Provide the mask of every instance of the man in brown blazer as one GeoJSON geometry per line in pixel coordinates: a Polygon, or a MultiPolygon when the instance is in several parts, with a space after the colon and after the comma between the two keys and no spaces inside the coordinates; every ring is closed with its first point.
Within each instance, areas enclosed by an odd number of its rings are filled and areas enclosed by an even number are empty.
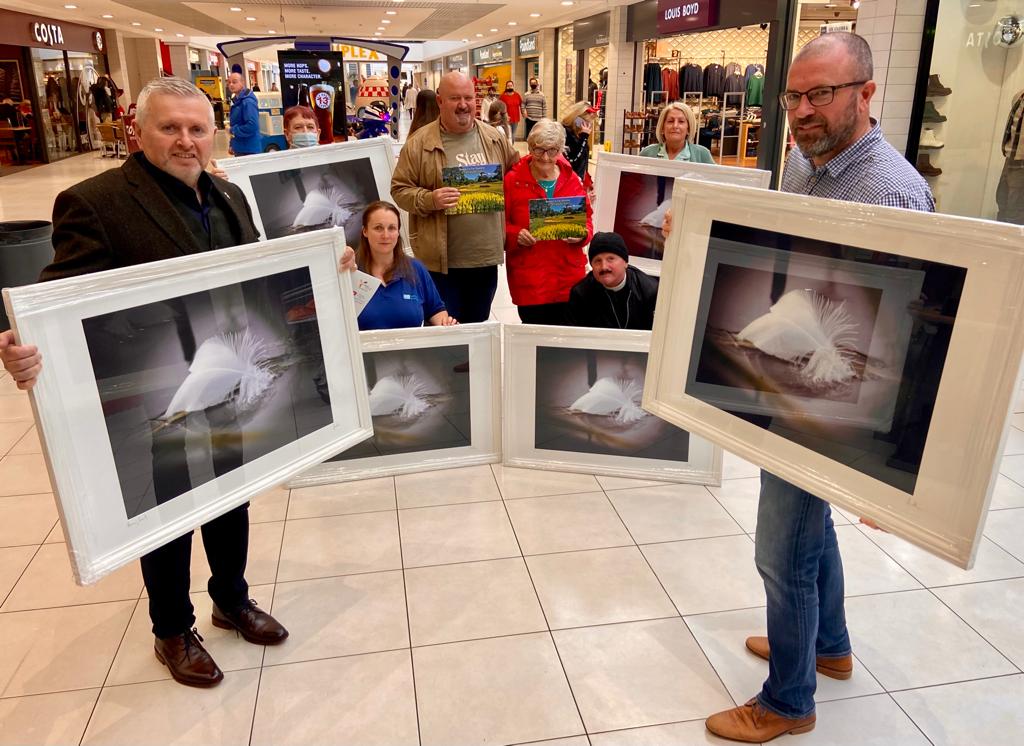
{"type": "MultiPolygon", "coordinates": [[[[174,77],[151,81],[139,94],[136,123],[143,152],[133,154],[123,166],[88,179],[57,195],[53,209],[55,259],[41,274],[41,281],[68,277],[254,242],[260,237],[240,188],[205,172],[214,145],[214,115],[208,99],[192,84],[174,77]]],[[[190,595],[191,532],[144,556],[141,561],[153,627],[156,656],[180,683],[195,686],[214,686],[224,675],[200,642],[190,595]]],[[[236,630],[249,642],[266,645],[284,642],[288,631],[249,598],[245,576],[249,526],[247,503],[202,526],[204,544],[212,575],[207,586],[214,604],[212,622],[216,626],[236,630]]],[[[16,346],[11,331],[0,332],[0,357],[20,389],[31,389],[41,369],[41,359],[35,346],[16,346]]],[[[214,469],[219,475],[239,465],[222,461],[214,469]]],[[[355,264],[347,254],[347,265],[355,264]]]]}

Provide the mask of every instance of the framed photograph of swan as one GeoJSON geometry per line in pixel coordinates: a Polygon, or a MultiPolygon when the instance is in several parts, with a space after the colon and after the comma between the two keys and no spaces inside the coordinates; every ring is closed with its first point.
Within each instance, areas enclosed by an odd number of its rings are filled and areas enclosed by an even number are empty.
{"type": "Polygon", "coordinates": [[[629,251],[631,264],[650,274],[659,275],[666,242],[660,229],[671,203],[674,178],[682,177],[767,189],[772,175],[766,170],[668,160],[599,151],[597,162],[594,221],[594,231],[614,231],[622,235],[629,251]]]}
{"type": "Polygon", "coordinates": [[[716,485],[721,481],[722,450],[710,442],[695,436],[643,410],[641,403],[651,332],[643,331],[524,325],[504,326],[505,372],[504,400],[505,464],[533,468],[716,485]]]}
{"type": "Polygon", "coordinates": [[[646,409],[714,442],[807,491],[863,517],[961,567],[971,567],[995,480],[1024,344],[1024,227],[681,179],[675,185],[672,213],[682,219],[672,234],[663,272],[643,404],[646,409]]]}
{"type": "Polygon", "coordinates": [[[30,396],[77,582],[87,584],[373,434],[349,276],[336,271],[345,240],[339,229],[323,231],[3,291],[19,340],[38,345],[47,364],[30,396]]]}
{"type": "Polygon", "coordinates": [[[287,485],[292,488],[497,462],[501,460],[500,403],[500,323],[489,322],[448,327],[428,327],[360,332],[374,436],[297,475],[287,485]]]}
{"type": "MultiPolygon", "coordinates": [[[[328,227],[338,227],[344,230],[348,245],[356,247],[360,238],[362,213],[367,204],[380,199],[391,201],[390,184],[395,165],[390,138],[380,137],[305,148],[299,148],[222,160],[219,164],[230,180],[242,189],[253,211],[253,218],[263,237],[270,239],[328,227]]],[[[401,234],[404,247],[410,247],[404,219],[401,234]]]]}

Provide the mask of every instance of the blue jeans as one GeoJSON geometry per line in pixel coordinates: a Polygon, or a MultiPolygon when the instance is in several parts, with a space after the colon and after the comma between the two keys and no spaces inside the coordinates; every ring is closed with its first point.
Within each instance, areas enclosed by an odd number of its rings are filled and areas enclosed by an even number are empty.
{"type": "Polygon", "coordinates": [[[769,675],[757,699],[769,710],[788,718],[803,717],[813,712],[816,686],[816,656],[841,657],[852,653],[844,613],[844,584],[842,563],[829,505],[821,499],[762,470],[756,534],[755,560],[758,571],[764,581],[767,599],[767,631],[770,647],[769,675]]]}

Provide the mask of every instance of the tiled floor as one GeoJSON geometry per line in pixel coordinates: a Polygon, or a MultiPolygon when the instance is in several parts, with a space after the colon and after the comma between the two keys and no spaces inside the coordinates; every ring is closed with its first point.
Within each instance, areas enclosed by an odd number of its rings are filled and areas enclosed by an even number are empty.
{"type": "MultiPolygon", "coordinates": [[[[193,598],[208,648],[228,674],[212,691],[175,685],[153,655],[141,579],[134,563],[87,589],[73,585],[26,398],[3,373],[0,392],[0,744],[436,744],[440,746],[542,742],[554,746],[722,743],[705,734],[703,717],[754,695],[768,667],[743,649],[743,639],[764,629],[764,592],[753,566],[758,469],[730,455],[722,487],[707,488],[486,466],[300,490],[274,489],[254,499],[249,574],[253,596],[291,628],[291,638],[279,648],[258,648],[210,624],[203,552],[194,554],[193,598]]],[[[958,570],[901,541],[835,515],[846,566],[849,619],[858,663],[851,681],[819,680],[817,730],[781,741],[803,744],[1024,744],[1024,416],[1016,416],[977,564],[971,572],[958,570]]],[[[0,181],[1,217],[29,217],[8,197],[20,180],[25,199],[52,199],[52,191],[97,169],[88,156],[0,181]]],[[[494,315],[510,323],[516,316],[503,282],[494,315]]]]}

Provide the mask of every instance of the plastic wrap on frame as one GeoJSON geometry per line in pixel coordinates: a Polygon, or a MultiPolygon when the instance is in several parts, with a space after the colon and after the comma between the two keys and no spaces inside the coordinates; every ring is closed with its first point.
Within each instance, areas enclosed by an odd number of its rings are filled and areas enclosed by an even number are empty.
{"type": "MultiPolygon", "coordinates": [[[[456,468],[500,462],[502,458],[500,376],[500,323],[488,322],[442,327],[436,326],[360,332],[360,342],[365,361],[378,353],[468,347],[469,357],[471,438],[466,446],[430,448],[341,460],[330,460],[313,467],[291,479],[287,485],[291,489],[373,478],[456,468]]],[[[375,423],[375,434],[381,434],[381,427],[375,423]]],[[[375,403],[371,393],[371,409],[375,403]]]]}
{"type": "MultiPolygon", "coordinates": [[[[664,265],[644,398],[644,407],[717,443],[774,474],[961,567],[969,570],[980,542],[1019,377],[1024,337],[1024,228],[1015,225],[679,179],[673,194],[673,213],[679,218],[664,265]],[[705,276],[714,221],[825,244],[838,242],[861,253],[852,255],[864,261],[891,256],[960,274],[959,284],[948,297],[933,289],[929,304],[953,303],[932,319],[911,307],[906,312],[919,314],[922,334],[944,318],[949,342],[940,367],[925,366],[937,374],[929,396],[930,424],[911,433],[919,440],[920,455],[911,489],[902,489],[891,476],[888,483],[852,461],[829,457],[826,451],[734,415],[685,391],[704,354],[695,352],[704,284],[715,281],[705,276]]],[[[886,462],[883,467],[898,469],[905,467],[886,462]]]]}
{"type": "Polygon", "coordinates": [[[292,237],[170,259],[4,291],[4,299],[18,343],[37,344],[44,353],[44,366],[30,399],[76,582],[87,586],[122,565],[242,503],[344,445],[356,443],[372,435],[368,402],[357,394],[365,389],[352,301],[351,278],[336,268],[345,248],[342,231],[331,229],[292,237]],[[329,366],[343,364],[350,381],[338,380],[339,368],[327,369],[327,379],[340,391],[355,391],[346,420],[333,418],[334,441],[324,447],[322,431],[307,453],[281,466],[264,466],[259,477],[242,481],[249,464],[214,479],[215,483],[231,476],[222,493],[214,492],[213,481],[202,484],[176,498],[188,502],[187,506],[173,500],[126,521],[118,485],[105,489],[98,484],[97,461],[88,459],[87,450],[111,448],[102,425],[83,422],[100,407],[85,341],[77,342],[67,324],[80,326],[83,319],[120,310],[117,304],[122,293],[152,288],[191,292],[194,285],[208,290],[239,283],[239,273],[251,267],[253,279],[304,266],[310,267],[312,291],[325,301],[324,313],[340,313],[339,339],[323,351],[329,366]],[[76,345],[85,348],[84,359],[62,360],[54,351],[67,352],[76,345]],[[81,439],[82,427],[104,432],[104,438],[81,439]],[[92,385],[91,401],[84,402],[74,397],[92,385]],[[121,526],[102,525],[103,519],[115,520],[119,509],[121,526]],[[348,419],[353,426],[341,432],[348,419]],[[196,497],[210,493],[215,497],[196,497]]]}
{"type": "MultiPolygon", "coordinates": [[[[504,326],[504,463],[509,466],[719,486],[721,481],[723,453],[715,444],[687,433],[672,433],[675,427],[638,408],[638,381],[614,381],[610,377],[598,378],[587,394],[578,385],[570,398],[563,401],[558,413],[567,420],[566,429],[545,427],[549,418],[540,401],[539,348],[547,348],[556,355],[570,349],[611,358],[618,356],[629,365],[639,365],[638,355],[647,356],[652,333],[645,331],[525,325],[504,326]],[[572,443],[573,438],[560,437],[560,447],[539,447],[538,441],[556,432],[586,432],[587,442],[572,443]],[[686,458],[663,458],[671,453],[680,436],[686,438],[686,458]],[[654,443],[644,439],[653,424],[661,428],[654,443]],[[658,452],[663,456],[630,454],[658,452]]],[[[546,397],[562,382],[544,377],[542,391],[546,397]]]]}

